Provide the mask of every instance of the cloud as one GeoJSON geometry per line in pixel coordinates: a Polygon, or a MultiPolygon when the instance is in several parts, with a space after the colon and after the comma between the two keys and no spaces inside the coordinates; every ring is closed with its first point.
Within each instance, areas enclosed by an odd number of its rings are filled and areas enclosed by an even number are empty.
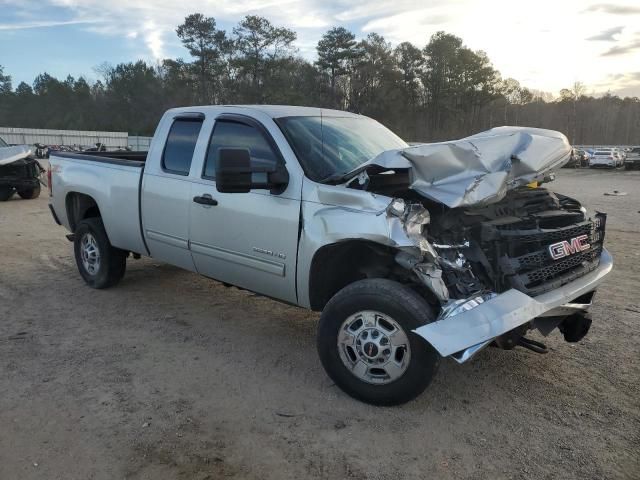
{"type": "Polygon", "coordinates": [[[143,32],[144,42],[152,54],[155,60],[161,60],[164,58],[163,43],[161,32],[157,27],[153,20],[149,20],[143,24],[143,32]]]}
{"type": "Polygon", "coordinates": [[[233,0],[142,0],[134,2],[124,0],[0,0],[0,4],[7,2],[11,7],[11,14],[15,17],[23,16],[35,21],[27,23],[8,22],[3,18],[0,29],[34,28],[75,23],[86,24],[86,31],[99,35],[128,38],[132,42],[137,42],[146,48],[148,58],[158,59],[165,55],[175,55],[179,43],[175,35],[176,26],[190,13],[199,12],[215,18],[220,28],[230,29],[230,25],[236,24],[243,16],[252,14],[266,17],[276,25],[297,30],[300,35],[311,34],[303,40],[316,42],[323,30],[334,24],[336,3],[344,0],[233,0]],[[35,17],[35,11],[44,17],[49,14],[72,16],[73,22],[41,22],[35,17]]]}
{"type": "MultiPolygon", "coordinates": [[[[424,9],[424,5],[420,2],[413,0],[378,1],[372,0],[353,0],[346,2],[345,8],[336,8],[335,18],[340,22],[348,22],[359,21],[374,18],[382,18],[402,13],[424,9]]],[[[442,0],[435,1],[429,1],[429,8],[433,8],[447,3],[442,0]]]]}
{"type": "Polygon", "coordinates": [[[101,20],[70,20],[66,21],[39,21],[26,23],[4,24],[0,24],[0,30],[6,31],[15,30],[58,27],[58,26],[79,25],[86,24],[99,23],[101,20]]]}
{"type": "Polygon", "coordinates": [[[362,27],[362,31],[366,32],[392,30],[398,30],[407,29],[407,27],[445,24],[449,19],[448,15],[439,14],[435,14],[429,9],[405,12],[390,16],[369,21],[362,27]]]}
{"type": "MultiPolygon", "coordinates": [[[[79,39],[87,42],[85,56],[81,58],[70,50],[55,60],[65,68],[76,60],[78,73],[90,69],[91,62],[106,60],[117,62],[140,58],[152,62],[165,57],[188,57],[174,31],[187,14],[198,12],[216,19],[218,27],[229,32],[247,14],[267,17],[275,25],[293,29],[299,35],[295,43],[300,55],[313,62],[319,37],[330,27],[340,25],[352,31],[359,39],[374,31],[383,35],[393,46],[407,40],[419,47],[425,46],[432,34],[440,30],[459,36],[469,48],[484,50],[498,70],[505,76],[514,77],[529,87],[554,92],[578,79],[593,88],[601,82],[626,82],[622,88],[629,89],[630,77],[615,79],[607,77],[609,72],[638,72],[639,31],[632,26],[640,19],[640,0],[539,0],[534,9],[508,8],[506,0],[489,0],[482,2],[470,0],[273,0],[49,0],[0,0],[1,9],[0,33],[9,37],[11,30],[72,26],[79,39]],[[579,26],[579,34],[568,35],[567,30],[579,26]],[[91,50],[93,40],[96,45],[95,53],[91,50]]],[[[610,89],[603,85],[601,91],[610,89]]]]}
{"type": "Polygon", "coordinates": [[[598,34],[587,38],[586,40],[591,41],[612,41],[616,40],[612,37],[619,35],[622,31],[624,27],[620,26],[605,30],[598,34]]]}
{"type": "Polygon", "coordinates": [[[601,3],[592,5],[584,10],[584,12],[598,12],[616,15],[629,15],[640,14],[640,6],[635,6],[619,4],[611,3],[601,3]]]}
{"type": "Polygon", "coordinates": [[[439,30],[450,30],[452,23],[456,16],[456,12],[453,7],[444,8],[440,7],[423,7],[410,9],[405,11],[397,10],[385,15],[378,15],[367,20],[359,29],[364,33],[375,32],[380,34],[393,44],[398,44],[408,40],[421,48],[429,41],[429,37],[439,30]]]}
{"type": "Polygon", "coordinates": [[[611,74],[602,82],[595,86],[601,93],[608,91],[622,97],[640,97],[640,71],[635,71],[622,74],[611,74]]]}
{"type": "Polygon", "coordinates": [[[610,56],[624,55],[632,53],[636,51],[636,50],[640,50],[640,39],[639,39],[627,44],[623,45],[617,45],[613,47],[601,54],[601,56],[605,57],[610,56]]]}

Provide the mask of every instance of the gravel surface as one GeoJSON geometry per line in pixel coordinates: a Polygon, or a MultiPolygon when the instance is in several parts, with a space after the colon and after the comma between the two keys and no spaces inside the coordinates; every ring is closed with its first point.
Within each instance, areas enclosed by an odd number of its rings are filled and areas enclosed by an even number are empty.
{"type": "Polygon", "coordinates": [[[322,369],[315,351],[316,314],[244,292],[150,259],[129,261],[127,275],[117,287],[99,292],[86,287],[77,272],[65,230],[52,222],[45,196],[28,202],[15,197],[0,207],[0,479],[296,479],[300,478],[415,479],[509,478],[564,479],[640,478],[640,334],[640,172],[562,170],[553,189],[580,198],[588,207],[609,212],[606,244],[614,255],[615,267],[596,297],[592,330],[580,344],[567,344],[557,331],[544,340],[551,352],[544,356],[521,349],[506,351],[487,349],[466,365],[445,360],[435,381],[419,399],[398,408],[377,408],[354,401],[334,386],[322,369]],[[628,191],[628,196],[604,196],[604,191],[628,191]]]}

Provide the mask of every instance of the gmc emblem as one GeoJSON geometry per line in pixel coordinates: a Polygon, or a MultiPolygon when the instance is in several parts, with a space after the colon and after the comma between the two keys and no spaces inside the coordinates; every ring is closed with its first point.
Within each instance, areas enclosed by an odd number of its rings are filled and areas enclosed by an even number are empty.
{"type": "Polygon", "coordinates": [[[573,238],[568,241],[567,240],[549,245],[548,249],[552,259],[557,260],[570,255],[587,250],[592,246],[588,242],[588,235],[584,234],[573,238]]]}

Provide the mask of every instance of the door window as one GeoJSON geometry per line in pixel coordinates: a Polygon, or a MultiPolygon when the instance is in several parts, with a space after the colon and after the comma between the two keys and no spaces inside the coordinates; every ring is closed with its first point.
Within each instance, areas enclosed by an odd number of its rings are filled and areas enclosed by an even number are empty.
{"type": "Polygon", "coordinates": [[[200,130],[202,126],[202,119],[176,119],[170,129],[164,151],[162,161],[162,169],[170,173],[187,176],[189,172],[196,144],[200,130]]]}
{"type": "Polygon", "coordinates": [[[218,120],[215,124],[208,148],[202,178],[215,179],[215,164],[221,149],[228,148],[241,148],[249,150],[251,158],[277,161],[278,157],[265,137],[259,130],[252,126],[242,123],[224,120],[218,120]]]}

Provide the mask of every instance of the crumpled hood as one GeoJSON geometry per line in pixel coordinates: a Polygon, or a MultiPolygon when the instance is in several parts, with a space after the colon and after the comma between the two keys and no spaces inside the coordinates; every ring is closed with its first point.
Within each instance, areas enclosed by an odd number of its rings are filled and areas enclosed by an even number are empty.
{"type": "Polygon", "coordinates": [[[25,145],[20,146],[0,147],[0,165],[6,165],[14,162],[21,159],[26,158],[31,154],[31,149],[25,145]]]}
{"type": "Polygon", "coordinates": [[[540,181],[568,161],[571,149],[566,137],[558,131],[520,127],[498,127],[460,140],[429,144],[423,144],[401,149],[385,151],[358,169],[363,170],[376,166],[386,170],[409,169],[410,187],[423,196],[452,208],[493,203],[502,199],[508,190],[536,181],[540,181]]]}

